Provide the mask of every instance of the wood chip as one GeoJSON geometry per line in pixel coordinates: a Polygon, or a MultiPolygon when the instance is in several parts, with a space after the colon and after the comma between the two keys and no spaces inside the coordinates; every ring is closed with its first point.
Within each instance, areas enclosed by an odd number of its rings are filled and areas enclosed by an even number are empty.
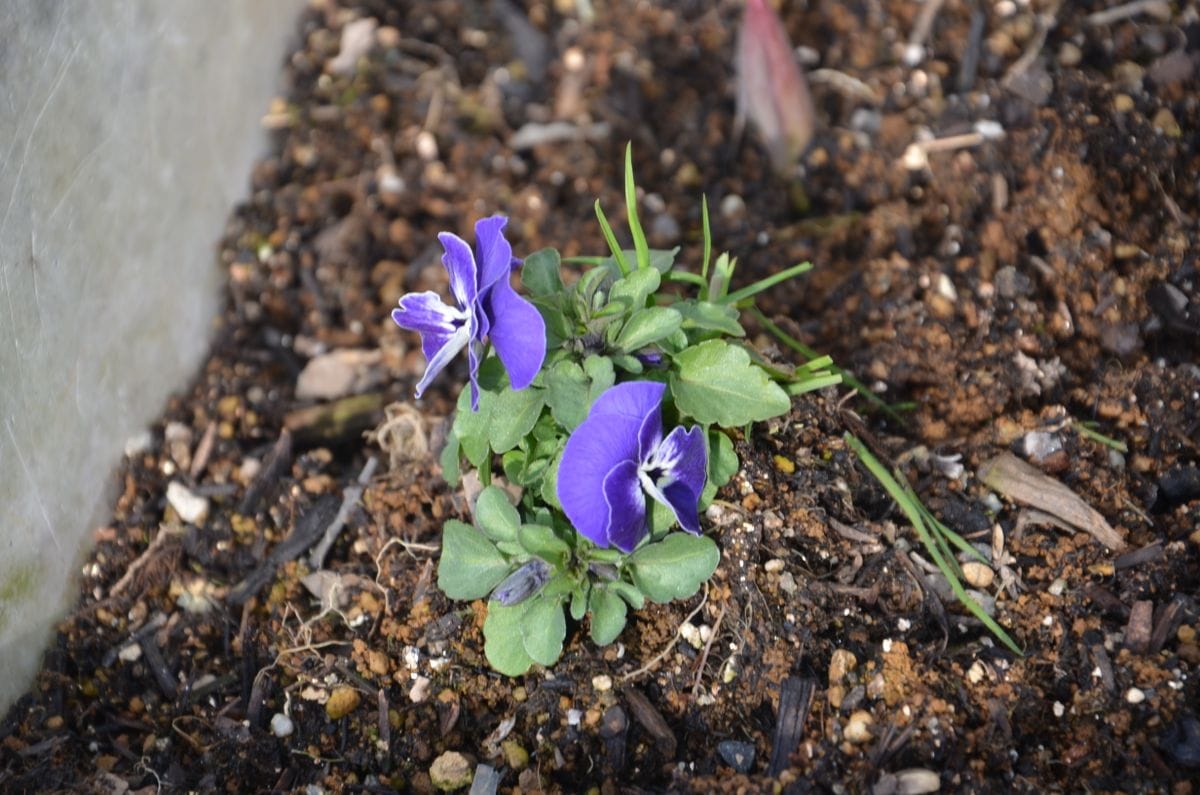
{"type": "Polygon", "coordinates": [[[1136,654],[1143,654],[1149,649],[1153,625],[1153,602],[1148,600],[1141,600],[1134,602],[1124,632],[1124,645],[1136,654]]]}
{"type": "Polygon", "coordinates": [[[791,754],[795,751],[804,735],[804,728],[816,688],[816,680],[809,678],[788,677],[782,684],[780,702],[768,771],[768,776],[775,777],[788,767],[791,754]]]}
{"type": "Polygon", "coordinates": [[[1127,546],[1118,532],[1111,527],[1105,519],[1065,485],[1011,454],[1005,452],[986,462],[979,469],[979,479],[990,488],[1019,503],[1041,510],[1066,522],[1073,527],[1089,533],[1108,548],[1117,552],[1124,551],[1127,546]]]}
{"type": "Polygon", "coordinates": [[[632,687],[626,687],[623,693],[633,716],[638,722],[654,739],[666,759],[674,760],[677,749],[677,740],[663,716],[640,691],[632,687]]]}

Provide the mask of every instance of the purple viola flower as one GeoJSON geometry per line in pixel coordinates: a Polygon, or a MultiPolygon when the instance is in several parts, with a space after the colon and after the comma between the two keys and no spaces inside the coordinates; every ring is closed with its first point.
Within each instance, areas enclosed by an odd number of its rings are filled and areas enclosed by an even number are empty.
{"type": "Polygon", "coordinates": [[[428,291],[403,295],[391,318],[400,326],[420,334],[427,367],[415,390],[416,397],[420,397],[430,382],[466,346],[468,353],[472,410],[477,410],[479,400],[478,373],[484,340],[489,338],[509,374],[511,386],[518,390],[529,386],[541,368],[545,354],[545,327],[543,319],[534,306],[516,293],[508,277],[518,262],[502,232],[508,219],[499,215],[479,220],[475,225],[476,253],[457,235],[445,232],[438,235],[445,252],[441,260],[449,273],[450,285],[457,307],[446,305],[436,292],[428,291]]]}
{"type": "Polygon", "coordinates": [[[699,536],[698,503],[706,481],[707,455],[701,427],[675,427],[664,439],[660,407],[665,385],[657,382],[635,381],[612,386],[595,401],[586,420],[570,435],[564,450],[557,478],[557,494],[567,516],[577,530],[600,548],[615,546],[623,552],[631,552],[647,533],[647,495],[669,507],[684,530],[699,536]]]}

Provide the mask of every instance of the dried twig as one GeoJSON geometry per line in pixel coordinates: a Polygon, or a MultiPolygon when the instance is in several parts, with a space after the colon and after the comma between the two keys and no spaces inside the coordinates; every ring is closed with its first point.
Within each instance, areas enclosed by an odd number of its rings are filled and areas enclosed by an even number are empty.
{"type": "MultiPolygon", "coordinates": [[[[619,679],[622,683],[627,682],[653,669],[674,647],[681,636],[678,629],[666,646],[653,658],[641,667],[634,671],[624,675],[619,679]]],[[[700,611],[706,603],[709,595],[709,585],[705,583],[703,596],[700,602],[683,621],[680,626],[691,621],[700,611]]]]}
{"type": "Polygon", "coordinates": [[[309,556],[309,565],[312,570],[320,570],[323,566],[324,560],[329,550],[344,526],[353,507],[358,503],[378,464],[378,460],[372,456],[366,463],[360,473],[355,484],[347,487],[343,490],[343,500],[335,517],[326,529],[322,538],[309,556]]]}
{"type": "Polygon", "coordinates": [[[719,630],[727,609],[727,602],[723,602],[707,642],[705,644],[696,668],[696,673],[693,686],[692,695],[693,701],[699,698],[703,674],[712,646],[717,637],[719,630]]]}
{"type": "Polygon", "coordinates": [[[779,709],[767,775],[774,778],[788,767],[789,758],[798,745],[804,734],[804,728],[816,688],[816,681],[810,678],[788,677],[782,684],[779,709]]]}
{"type": "Polygon", "coordinates": [[[1172,14],[1170,4],[1164,0],[1134,0],[1134,1],[1095,12],[1085,17],[1085,23],[1094,26],[1101,26],[1124,20],[1145,13],[1161,21],[1166,21],[1170,19],[1172,14]]]}
{"type": "Polygon", "coordinates": [[[129,566],[123,575],[111,588],[108,595],[110,599],[117,596],[127,588],[137,574],[153,560],[165,546],[167,541],[183,535],[183,528],[177,524],[165,524],[160,525],[159,532],[144,551],[129,566]]]}
{"type": "Polygon", "coordinates": [[[331,495],[326,495],[297,519],[290,534],[272,550],[262,564],[230,591],[227,602],[233,605],[240,605],[260,590],[273,578],[278,567],[297,557],[319,537],[337,512],[337,499],[331,495]]]}

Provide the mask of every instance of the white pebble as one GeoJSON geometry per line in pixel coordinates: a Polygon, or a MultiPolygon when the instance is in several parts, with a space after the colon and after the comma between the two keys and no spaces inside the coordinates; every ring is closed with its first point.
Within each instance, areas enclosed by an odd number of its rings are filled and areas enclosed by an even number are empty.
{"type": "Polygon", "coordinates": [[[574,727],[579,725],[583,716],[583,712],[578,709],[569,709],[567,715],[568,724],[574,727]]]}
{"type": "Polygon", "coordinates": [[[1141,689],[1135,688],[1129,688],[1125,694],[1125,700],[1131,704],[1138,704],[1143,702],[1146,698],[1145,694],[1141,689]]]}
{"type": "Polygon", "coordinates": [[[1061,596],[1064,592],[1066,588],[1066,581],[1062,578],[1056,578],[1051,584],[1048,589],[1049,593],[1054,596],[1061,596]]]}
{"type": "Polygon", "coordinates": [[[416,676],[407,696],[412,703],[421,703],[427,699],[431,688],[431,681],[428,677],[422,676],[416,676]]]}
{"type": "Polygon", "coordinates": [[[1052,706],[1053,714],[1057,717],[1061,718],[1065,713],[1065,706],[1061,702],[1055,701],[1052,706]]]}
{"type": "Polygon", "coordinates": [[[142,655],[142,649],[138,643],[131,643],[121,649],[118,655],[119,659],[126,662],[136,662],[142,655]]]}
{"type": "Polygon", "coordinates": [[[282,713],[275,713],[272,718],[270,723],[271,729],[274,735],[280,738],[284,738],[293,734],[295,728],[294,723],[288,716],[282,713]]]}
{"type": "Polygon", "coordinates": [[[612,677],[603,674],[597,676],[592,679],[592,686],[595,691],[600,692],[605,692],[611,690],[613,685],[612,677]]]}
{"type": "Polygon", "coordinates": [[[207,499],[196,495],[180,482],[172,481],[167,488],[166,495],[168,502],[184,522],[191,524],[199,524],[208,513],[209,503],[207,499]]]}
{"type": "Polygon", "coordinates": [[[776,558],[767,561],[764,565],[764,569],[769,573],[772,573],[782,571],[785,565],[784,560],[776,558]]]}

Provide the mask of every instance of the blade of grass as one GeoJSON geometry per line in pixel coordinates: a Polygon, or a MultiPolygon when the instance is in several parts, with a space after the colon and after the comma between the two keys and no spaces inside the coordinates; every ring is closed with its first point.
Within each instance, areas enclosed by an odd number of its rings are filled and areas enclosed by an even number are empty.
{"type": "Polygon", "coordinates": [[[627,143],[625,162],[625,197],[627,217],[635,249],[638,268],[643,269],[651,267],[650,260],[649,247],[638,216],[636,190],[632,162],[632,143],[627,143]]]}
{"type": "Polygon", "coordinates": [[[821,389],[842,383],[842,376],[835,374],[830,373],[818,375],[792,383],[784,387],[785,390],[789,395],[794,396],[821,389]]]}
{"type": "MultiPolygon", "coordinates": [[[[830,365],[828,369],[841,376],[842,380],[872,404],[902,426],[908,425],[904,419],[885,401],[851,373],[835,365],[830,365]]],[[[756,307],[751,306],[751,311],[763,327],[790,349],[809,360],[819,359],[822,355],[789,335],[756,307]]]]}
{"type": "MultiPolygon", "coordinates": [[[[707,281],[712,251],[712,236],[706,195],[702,194],[702,220],[703,242],[703,257],[701,275],[702,280],[707,281]]],[[[702,301],[707,299],[707,295],[706,291],[702,291],[701,296],[702,301]]]]}
{"type": "Polygon", "coordinates": [[[696,285],[703,287],[707,286],[705,280],[700,276],[692,272],[671,270],[665,274],[666,280],[696,285]]]}
{"type": "Polygon", "coordinates": [[[1023,656],[1023,652],[996,621],[967,593],[954,570],[947,562],[937,543],[931,535],[924,518],[920,502],[910,497],[911,488],[906,490],[853,434],[846,432],[843,438],[863,464],[900,507],[909,520],[926,550],[946,579],[957,599],[1007,647],[1019,656],[1023,656]]]}
{"type": "Polygon", "coordinates": [[[813,265],[807,262],[798,264],[751,284],[725,296],[716,302],[720,303],[736,303],[749,298],[782,282],[811,270],[813,265]]]}
{"type": "Polygon", "coordinates": [[[611,227],[602,209],[599,199],[595,202],[595,211],[603,233],[604,237],[623,276],[630,274],[629,266],[618,243],[611,227]]]}
{"type": "Polygon", "coordinates": [[[1072,421],[1071,424],[1079,434],[1091,440],[1099,443],[1123,454],[1128,453],[1128,447],[1125,443],[1102,434],[1091,427],[1094,423],[1083,422],[1079,421],[1072,421]]]}

